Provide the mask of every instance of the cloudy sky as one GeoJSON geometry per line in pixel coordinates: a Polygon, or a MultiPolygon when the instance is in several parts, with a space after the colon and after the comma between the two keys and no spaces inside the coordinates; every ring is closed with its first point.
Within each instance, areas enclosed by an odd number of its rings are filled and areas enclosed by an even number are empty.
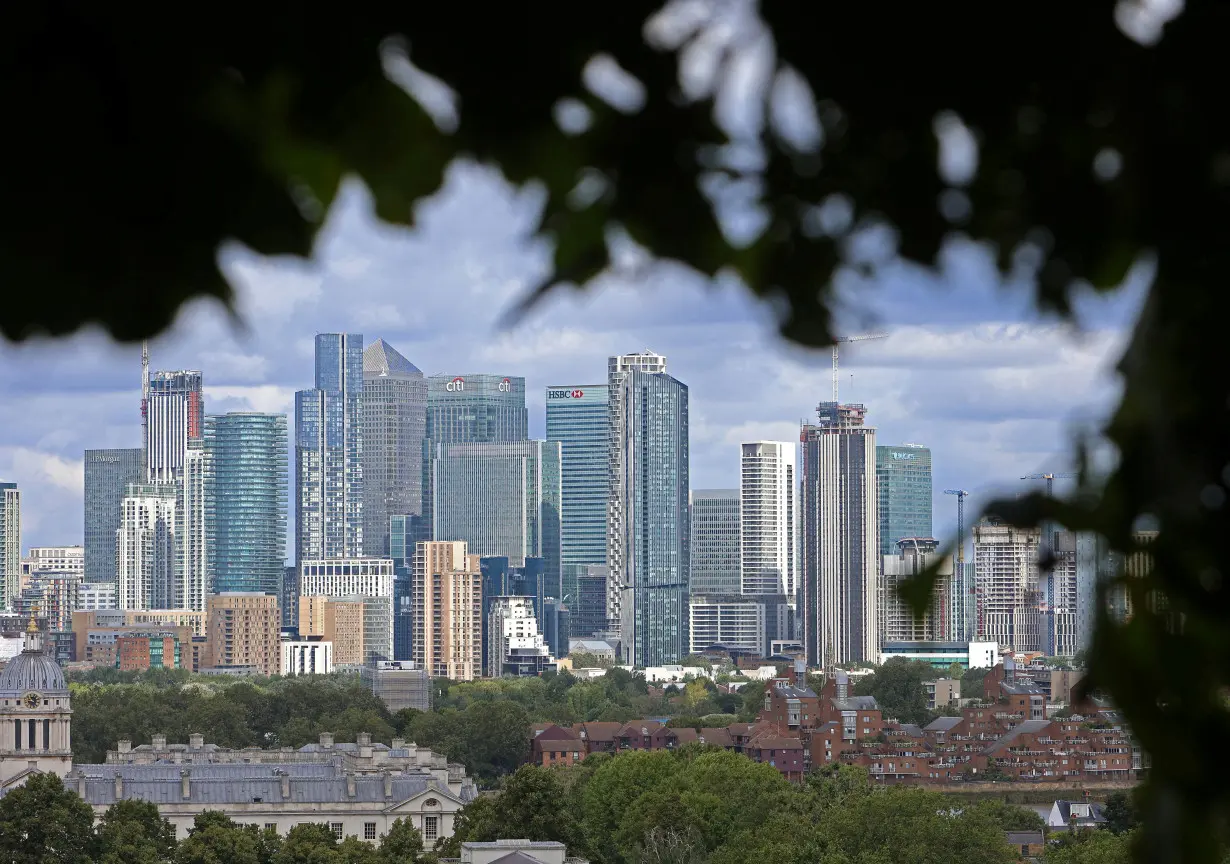
{"type": "MultiPolygon", "coordinates": [[[[738,443],[758,439],[797,440],[798,426],[831,391],[830,354],[789,348],[776,335],[770,314],[733,285],[715,286],[680,268],[661,267],[633,285],[612,276],[588,294],[563,293],[540,304],[517,327],[501,328],[502,314],[543,271],[548,250],[530,235],[538,201],[532,192],[515,190],[490,169],[458,164],[441,195],[423,205],[419,227],[412,232],[375,223],[365,191],[356,183],[342,196],[311,263],[261,259],[239,249],[223,256],[238,287],[241,329],[216,304],[202,303],[184,309],[174,328],[151,344],[154,369],[203,369],[208,413],[247,409],[293,413],[293,392],[311,385],[313,334],[341,329],[386,339],[426,372],[523,375],[528,382],[531,435],[543,434],[546,385],[602,382],[607,355],[650,348],[667,356],[671,373],[691,387],[692,488],[737,486],[738,443]]],[[[1113,369],[1141,295],[1139,290],[1082,304],[1082,333],[1039,319],[1021,290],[1002,287],[976,248],[957,248],[938,279],[905,268],[857,293],[857,310],[874,312],[889,338],[851,347],[842,353],[842,399],[866,402],[881,444],[916,442],[933,448],[936,536],[955,530],[955,501],[941,490],[958,486],[975,492],[975,503],[995,490],[1022,490],[1021,474],[1067,468],[1066,450],[1073,430],[1101,418],[1118,391],[1113,369]]],[[[139,348],[117,346],[95,331],[64,340],[0,345],[0,479],[18,481],[23,491],[23,546],[82,542],[83,449],[139,445],[139,348]]]]}

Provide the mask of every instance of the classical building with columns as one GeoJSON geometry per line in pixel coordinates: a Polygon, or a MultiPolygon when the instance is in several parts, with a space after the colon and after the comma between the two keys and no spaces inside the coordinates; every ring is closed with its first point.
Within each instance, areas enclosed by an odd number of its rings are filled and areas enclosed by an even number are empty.
{"type": "Polygon", "coordinates": [[[70,726],[71,711],[69,691],[60,667],[51,656],[43,652],[42,635],[31,619],[24,650],[10,660],[0,674],[0,796],[6,789],[24,783],[25,778],[33,773],[54,773],[64,777],[72,768],[70,726]]]}

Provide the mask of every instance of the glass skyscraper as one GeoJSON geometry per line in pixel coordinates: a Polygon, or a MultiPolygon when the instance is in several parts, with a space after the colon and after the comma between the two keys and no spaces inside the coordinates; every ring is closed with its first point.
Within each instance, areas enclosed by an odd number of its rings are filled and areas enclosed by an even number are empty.
{"type": "Polygon", "coordinates": [[[546,391],[546,439],[561,442],[562,462],[561,549],[562,594],[572,600],[577,597],[577,576],[587,572],[589,566],[606,564],[608,479],[610,444],[607,384],[592,385],[549,386],[546,391]]]}
{"type": "Polygon", "coordinates": [[[84,581],[91,583],[114,583],[117,577],[116,560],[116,532],[120,527],[121,503],[128,485],[142,482],[144,469],[143,451],[140,447],[119,449],[94,449],[84,451],[84,581]]]}
{"type": "Polygon", "coordinates": [[[296,561],[359,557],[363,549],[363,444],[362,423],[363,367],[363,337],[359,334],[317,334],[315,341],[315,388],[295,393],[295,463],[296,561]]]}
{"type": "Polygon", "coordinates": [[[741,593],[740,522],[740,493],[738,489],[706,489],[691,491],[691,508],[690,591],[692,595],[737,595],[741,593]]]}
{"type": "Polygon", "coordinates": [[[390,517],[394,515],[421,515],[423,507],[423,448],[426,426],[427,383],[421,370],[381,339],[377,339],[363,351],[363,423],[364,545],[367,555],[381,557],[389,555],[390,517]]]}
{"type": "Polygon", "coordinates": [[[879,550],[881,555],[894,555],[898,553],[897,541],[907,538],[932,538],[932,465],[930,448],[915,444],[876,446],[876,470],[878,505],[879,550]]]}
{"type": "Polygon", "coordinates": [[[288,423],[286,415],[238,412],[206,417],[205,440],[211,468],[207,504],[212,540],[213,592],[251,592],[278,593],[284,577],[286,532],[288,423]]]}
{"type": "Polygon", "coordinates": [[[433,462],[434,538],[444,541],[466,541],[470,554],[507,557],[513,567],[522,567],[527,556],[544,558],[546,595],[560,597],[561,446],[559,442],[534,440],[517,442],[491,443],[439,444],[433,462]]]}
{"type": "Polygon", "coordinates": [[[525,403],[525,382],[523,377],[478,374],[474,375],[434,375],[428,378],[427,435],[433,444],[444,443],[506,442],[525,441],[528,437],[528,414],[525,403]]]}
{"type": "Polygon", "coordinates": [[[635,368],[620,374],[619,387],[616,440],[620,442],[619,467],[619,572],[621,651],[624,663],[640,667],[676,663],[687,653],[688,582],[690,569],[688,387],[664,372],[645,372],[635,368]]]}

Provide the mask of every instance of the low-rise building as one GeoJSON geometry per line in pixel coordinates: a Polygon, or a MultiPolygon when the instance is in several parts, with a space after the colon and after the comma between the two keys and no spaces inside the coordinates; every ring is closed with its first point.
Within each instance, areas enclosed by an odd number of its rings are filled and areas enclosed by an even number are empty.
{"type": "Polygon", "coordinates": [[[377,661],[364,666],[360,671],[361,678],[376,696],[382,700],[391,713],[406,709],[430,711],[432,703],[432,681],[427,672],[412,661],[377,661]]]}
{"type": "Polygon", "coordinates": [[[285,640],[280,643],[281,653],[281,661],[280,672],[283,676],[326,675],[333,672],[333,646],[331,642],[320,640],[285,640]]]}

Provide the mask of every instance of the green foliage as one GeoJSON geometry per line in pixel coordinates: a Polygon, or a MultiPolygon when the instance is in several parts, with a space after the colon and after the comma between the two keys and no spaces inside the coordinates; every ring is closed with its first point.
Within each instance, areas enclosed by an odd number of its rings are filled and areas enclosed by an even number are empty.
{"type": "Polygon", "coordinates": [[[527,757],[530,737],[530,722],[525,708],[514,702],[481,701],[471,704],[462,711],[450,708],[436,712],[417,712],[407,716],[402,731],[405,736],[418,744],[445,754],[450,761],[462,763],[476,779],[490,780],[514,770],[527,757]]]}
{"type": "Polygon", "coordinates": [[[100,864],[157,864],[170,860],[176,845],[175,827],[159,815],[156,805],[149,802],[129,799],[116,802],[103,815],[97,829],[100,864]]]}
{"type": "Polygon", "coordinates": [[[424,864],[428,855],[423,848],[423,839],[420,831],[414,827],[409,818],[399,818],[393,823],[388,833],[381,837],[379,849],[383,864],[424,864]]]}
{"type": "Polygon", "coordinates": [[[175,864],[273,864],[282,846],[282,839],[273,830],[265,831],[251,825],[240,825],[221,812],[207,810],[194,818],[194,824],[187,837],[178,844],[172,859],[175,864]]]}
{"type": "Polygon", "coordinates": [[[1103,814],[1108,821],[1107,828],[1114,834],[1125,834],[1136,828],[1140,822],[1134,794],[1129,791],[1116,791],[1108,795],[1103,810],[1103,814]]]}
{"type": "Polygon", "coordinates": [[[1044,859],[1045,864],[1123,864],[1131,860],[1132,834],[1119,835],[1107,831],[1095,830],[1081,830],[1060,835],[1056,841],[1048,845],[1044,859]]]}
{"type": "Polygon", "coordinates": [[[58,775],[45,773],[30,776],[23,785],[11,790],[0,799],[0,860],[10,864],[91,864],[97,846],[93,828],[93,810],[72,791],[66,789],[58,775]]]}
{"type": "Polygon", "coordinates": [[[1004,831],[1018,831],[1045,830],[1045,821],[1038,813],[1031,809],[1006,803],[998,800],[984,800],[974,804],[969,808],[972,813],[979,813],[988,817],[1004,831]]]}
{"type": "Polygon", "coordinates": [[[614,665],[614,658],[607,656],[601,656],[587,652],[573,652],[569,656],[574,669],[591,668],[609,668],[614,665]]]}
{"type": "Polygon", "coordinates": [[[923,682],[937,678],[936,670],[928,663],[894,656],[877,668],[875,674],[860,678],[855,684],[855,693],[859,695],[869,695],[875,698],[885,718],[894,718],[903,723],[926,724],[932,717],[927,706],[928,702],[923,682]]]}

